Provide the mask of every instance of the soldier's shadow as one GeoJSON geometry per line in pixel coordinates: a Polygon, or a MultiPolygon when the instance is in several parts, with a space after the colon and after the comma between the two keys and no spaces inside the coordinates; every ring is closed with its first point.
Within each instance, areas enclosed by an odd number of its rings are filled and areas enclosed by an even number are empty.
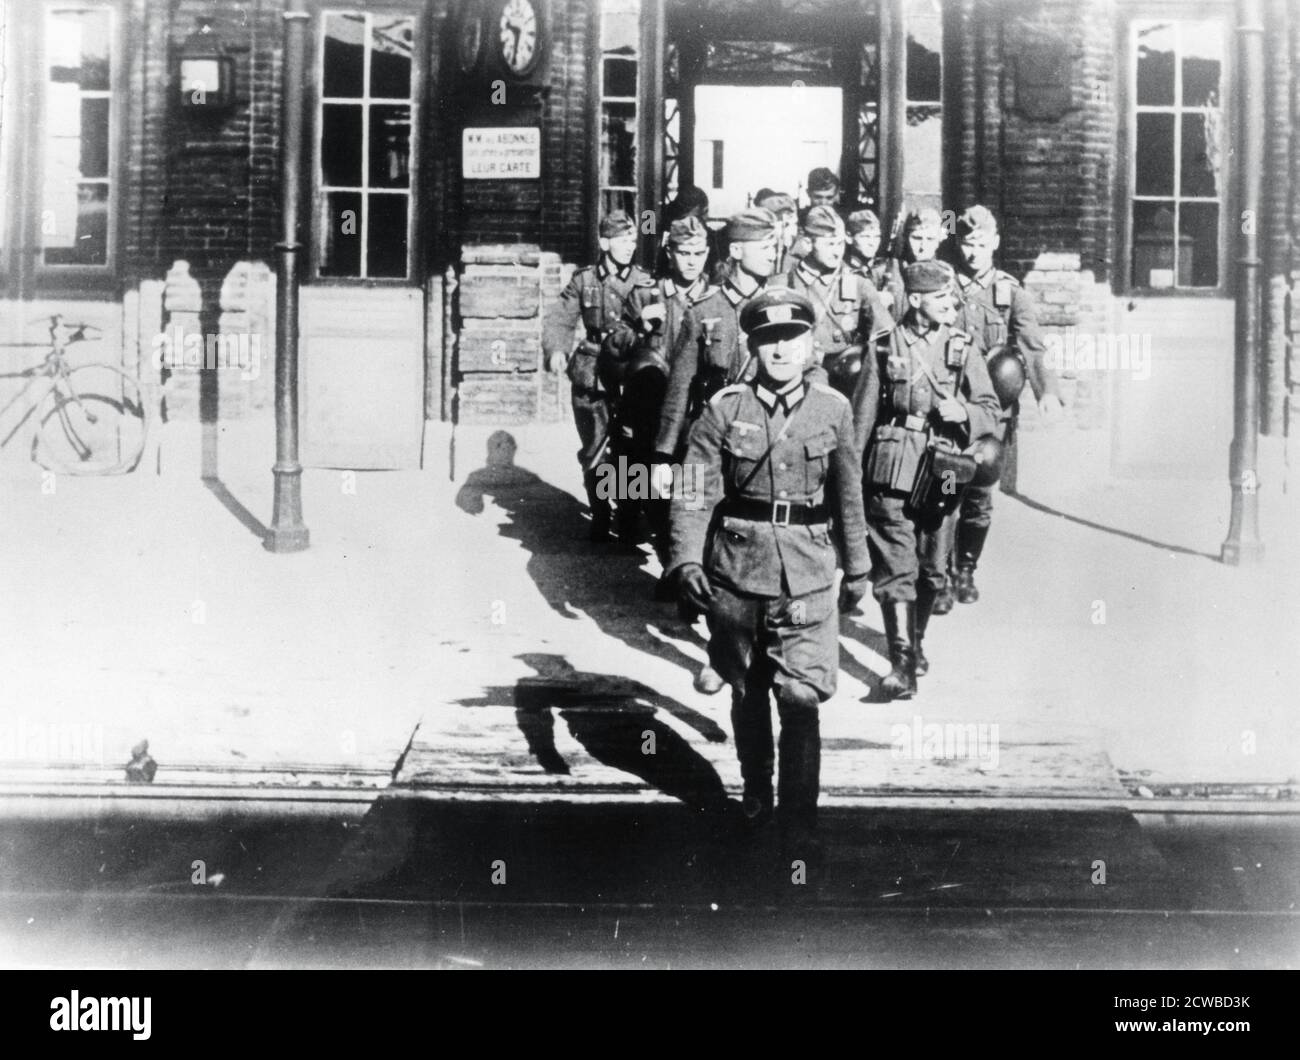
{"type": "MultiPolygon", "coordinates": [[[[869,688],[868,695],[862,698],[862,702],[875,703],[888,702],[888,698],[881,690],[882,677],[861,663],[841,645],[840,650],[840,669],[869,688]]],[[[888,642],[884,634],[864,625],[856,617],[840,615],[840,635],[850,637],[875,654],[888,661],[889,655],[888,642]]]]}
{"type": "Polygon", "coordinates": [[[678,620],[671,605],[652,601],[656,577],[644,565],[648,559],[641,551],[622,551],[614,545],[589,543],[587,509],[569,493],[514,463],[516,444],[509,432],[497,431],[488,440],[488,463],[470,474],[456,496],[457,507],[473,516],[483,513],[487,498],[504,511],[509,520],[498,530],[502,536],[519,541],[529,553],[526,570],[552,609],[566,619],[577,620],[586,613],[602,632],[633,648],[678,664],[693,675],[701,664],[667,640],[655,636],[647,626],[670,627],[679,635],[700,642],[699,635],[678,620]]]}
{"type": "Polygon", "coordinates": [[[555,745],[555,713],[565,720],[574,738],[598,761],[631,774],[693,808],[705,812],[720,812],[728,804],[724,786],[714,767],[684,739],[655,715],[658,708],[665,709],[713,742],[725,742],[726,732],[709,718],[635,680],[612,675],[577,671],[561,656],[545,653],[527,653],[517,656],[535,670],[538,676],[521,678],[514,686],[487,687],[482,697],[460,701],[463,706],[515,705],[516,721],[538,763],[549,773],[568,775],[572,770],[555,745]]]}

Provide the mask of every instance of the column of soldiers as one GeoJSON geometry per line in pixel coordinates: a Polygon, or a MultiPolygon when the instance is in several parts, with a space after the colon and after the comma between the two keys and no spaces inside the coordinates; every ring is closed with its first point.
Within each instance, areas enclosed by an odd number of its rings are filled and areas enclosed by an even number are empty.
{"type": "Polygon", "coordinates": [[[744,784],[743,818],[755,828],[774,818],[794,845],[814,843],[820,755],[819,708],[837,688],[839,612],[853,612],[870,588],[881,610],[892,668],[880,687],[888,698],[909,699],[930,667],[923,646],[931,618],[962,602],[978,600],[973,576],[989,532],[993,481],[1015,434],[1019,395],[1027,375],[1045,412],[1061,407],[1055,379],[1046,367],[1032,300],[1014,279],[991,264],[998,242],[996,222],[986,207],[973,206],[960,217],[961,272],[934,257],[946,234],[936,210],[916,211],[892,232],[883,258],[881,221],[870,209],[839,216],[835,175],[815,170],[807,183],[811,201],[793,228],[794,198],[765,188],[712,237],[704,194],[691,188],[665,231],[655,279],[631,265],[634,222],[621,212],[601,220],[601,262],[577,272],[547,322],[544,345],[551,370],[569,369],[594,540],[636,542],[644,515],[664,571],[655,598],[677,601],[684,618],[707,617],[710,661],[696,678],[696,688],[709,694],[731,686],[733,726],[744,784]],[[653,468],[654,500],[619,499],[617,518],[593,491],[592,474],[616,453],[653,468]],[[674,490],[674,467],[695,469],[695,491],[674,490]],[[779,743],[774,744],[770,704],[774,695],[780,724],[779,743]]]}

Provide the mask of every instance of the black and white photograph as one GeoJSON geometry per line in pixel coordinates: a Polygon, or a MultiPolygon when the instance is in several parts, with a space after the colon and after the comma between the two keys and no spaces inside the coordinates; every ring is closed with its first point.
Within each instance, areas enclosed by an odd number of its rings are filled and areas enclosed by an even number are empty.
{"type": "Polygon", "coordinates": [[[972,984],[999,971],[1145,973],[1085,1013],[1114,1038],[1154,1031],[1248,1035],[1265,1019],[1231,977],[1300,967],[1300,8],[1293,0],[5,0],[0,23],[0,968],[52,976],[37,1027],[147,1037],[164,1004],[118,1007],[60,971],[811,970],[938,972],[972,984]],[[1223,972],[1210,1009],[1160,974],[1223,972]]]}

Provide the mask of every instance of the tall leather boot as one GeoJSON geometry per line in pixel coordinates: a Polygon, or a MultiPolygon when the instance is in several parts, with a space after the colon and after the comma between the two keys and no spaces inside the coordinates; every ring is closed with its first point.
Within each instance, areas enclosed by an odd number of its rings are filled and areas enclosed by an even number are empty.
{"type": "Polygon", "coordinates": [[[916,694],[916,661],[914,636],[916,628],[916,603],[911,601],[880,601],[889,648],[891,671],[882,681],[881,689],[891,699],[910,699],[916,694]]]}
{"type": "Polygon", "coordinates": [[[956,594],[958,602],[966,604],[978,601],[980,593],[974,582],[974,573],[983,550],[989,529],[988,525],[974,526],[964,524],[959,527],[956,554],[957,567],[956,594]]]}
{"type": "Polygon", "coordinates": [[[808,846],[816,832],[818,798],[820,782],[820,756],[819,699],[815,691],[807,684],[798,683],[782,686],[777,693],[777,704],[780,722],[778,766],[777,814],[784,837],[788,843],[808,846]]]}
{"type": "Polygon", "coordinates": [[[743,783],[742,810],[744,822],[751,827],[759,827],[773,820],[774,804],[773,778],[774,754],[769,695],[766,683],[754,674],[744,682],[745,688],[733,688],[731,718],[743,783]]]}
{"type": "Polygon", "coordinates": [[[605,542],[609,539],[612,517],[612,509],[609,501],[598,496],[597,486],[598,478],[595,472],[586,472],[583,477],[591,518],[589,537],[592,542],[605,542]]]}
{"type": "Polygon", "coordinates": [[[923,640],[938,597],[933,591],[923,586],[918,586],[918,596],[914,615],[913,640],[915,655],[915,671],[918,677],[928,673],[929,664],[923,650],[923,640]]]}

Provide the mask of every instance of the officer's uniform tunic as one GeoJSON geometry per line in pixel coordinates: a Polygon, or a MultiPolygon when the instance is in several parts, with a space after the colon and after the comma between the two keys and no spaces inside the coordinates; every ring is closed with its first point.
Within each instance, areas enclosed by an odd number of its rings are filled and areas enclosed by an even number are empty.
{"type": "Polygon", "coordinates": [[[839,653],[837,603],[833,589],[837,560],[829,515],[842,552],[846,578],[867,571],[860,468],[849,401],[830,387],[798,379],[778,395],[758,380],[724,388],[713,397],[689,432],[686,461],[701,477],[694,497],[676,493],[672,500],[672,569],[691,563],[703,564],[714,593],[710,616],[710,663],[733,688],[733,722],[741,768],[748,784],[770,782],[774,757],[769,691],[776,690],[781,729],[783,806],[792,813],[815,808],[819,757],[817,702],[825,702],[836,690],[839,653]],[[781,695],[784,686],[804,685],[816,692],[801,707],[798,696],[781,695]],[[793,777],[790,790],[804,793],[788,806],[786,775],[793,777]],[[800,521],[786,522],[792,506],[800,521]]]}
{"type": "Polygon", "coordinates": [[[561,351],[569,358],[567,373],[572,385],[572,408],[581,443],[578,458],[585,468],[592,460],[607,436],[609,419],[607,398],[598,376],[597,361],[602,341],[621,319],[624,302],[634,289],[651,287],[654,280],[637,265],[628,265],[616,272],[609,270],[605,259],[598,264],[577,270],[555,306],[546,316],[543,331],[543,345],[545,356],[561,351]],[[584,341],[573,350],[574,331],[580,320],[585,330],[584,341]]]}
{"type": "MultiPolygon", "coordinates": [[[[879,426],[903,427],[906,440],[895,444],[923,445],[923,436],[907,427],[939,422],[936,408],[945,395],[937,393],[922,364],[949,396],[956,396],[966,408],[969,420],[960,424],[945,424],[939,429],[963,446],[995,430],[1001,410],[977,338],[943,324],[922,335],[907,321],[874,344],[874,355],[866,358],[853,400],[856,446],[866,469],[879,426]],[[950,340],[965,349],[965,370],[947,366],[950,340]],[[954,388],[960,375],[960,391],[954,395],[954,388]]],[[[954,514],[942,520],[918,519],[911,511],[906,492],[868,481],[863,487],[872,563],[873,594],[878,601],[916,601],[918,582],[936,594],[945,583],[954,514]]]]}
{"type": "MultiPolygon", "coordinates": [[[[963,327],[982,337],[986,358],[1005,346],[1017,351],[1026,365],[1028,378],[1036,400],[1049,393],[1060,397],[1058,377],[1045,363],[1045,346],[1033,298],[1010,273],[992,267],[977,277],[962,273],[958,274],[958,293],[961,300],[963,327]]],[[[976,487],[972,486],[963,495],[961,524],[974,527],[986,527],[990,525],[994,486],[976,487]]],[[[1009,447],[1014,446],[1019,408],[1018,400],[1003,417],[1004,423],[999,433],[1009,447]]]]}

